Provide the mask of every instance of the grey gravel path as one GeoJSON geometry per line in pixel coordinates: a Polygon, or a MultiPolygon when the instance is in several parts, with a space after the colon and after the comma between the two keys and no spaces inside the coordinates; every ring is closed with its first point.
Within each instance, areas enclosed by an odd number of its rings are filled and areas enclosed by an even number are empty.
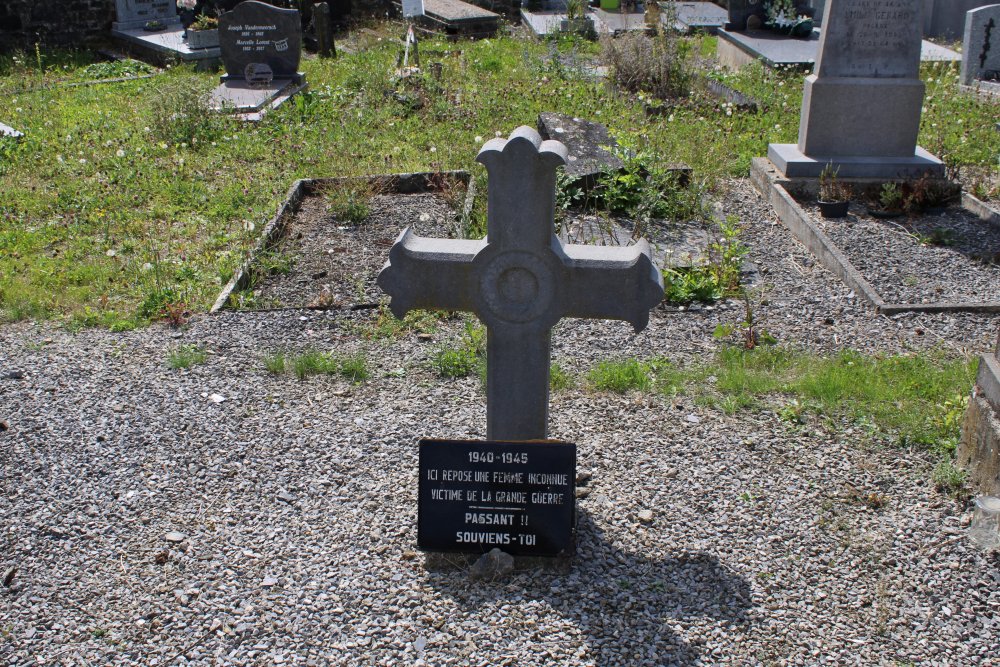
{"type": "MultiPolygon", "coordinates": [[[[849,425],[792,427],[767,410],[727,415],[682,397],[569,390],[552,396],[552,436],[578,442],[580,467],[593,472],[589,495],[581,499],[579,553],[571,562],[523,566],[498,581],[470,582],[463,562],[427,561],[414,551],[417,437],[483,437],[485,408],[477,379],[439,380],[425,366],[434,348],[460,334],[461,322],[452,323],[428,341],[409,336],[387,342],[359,338],[354,325],[367,315],[296,311],[199,316],[180,333],[161,326],[123,334],[89,330],[75,335],[48,325],[22,323],[0,327],[0,572],[15,574],[0,589],[0,665],[973,665],[1000,664],[1000,560],[973,550],[965,539],[966,506],[935,491],[928,480],[935,458],[923,452],[871,446],[849,425]],[[262,354],[312,346],[342,352],[364,349],[373,367],[374,379],[356,387],[330,377],[298,380],[265,372],[262,354]],[[180,344],[202,345],[211,352],[206,363],[184,371],[167,368],[167,353],[180,344]],[[856,499],[867,492],[885,496],[885,506],[874,510],[856,499]]],[[[851,346],[866,353],[990,349],[999,320],[966,314],[877,317],[793,241],[745,182],[736,182],[724,208],[741,216],[770,301],[760,309],[778,340],[823,352],[851,346]]],[[[656,313],[647,331],[635,336],[623,323],[565,321],[554,333],[555,360],[576,371],[611,357],[663,355],[682,363],[714,351],[713,327],[741,315],[741,303],[656,313]]]]}

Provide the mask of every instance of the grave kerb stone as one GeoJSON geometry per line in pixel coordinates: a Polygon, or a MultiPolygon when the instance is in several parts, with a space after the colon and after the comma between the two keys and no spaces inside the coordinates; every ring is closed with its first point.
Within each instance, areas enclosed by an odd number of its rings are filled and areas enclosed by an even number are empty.
{"type": "Polygon", "coordinates": [[[487,439],[492,440],[537,440],[547,436],[551,328],[563,317],[615,319],[629,321],[638,333],[647,325],[649,312],[663,297],[662,277],[652,261],[648,243],[644,239],[629,247],[602,247],[562,244],[554,234],[556,168],[567,161],[567,148],[557,141],[543,141],[533,128],[521,126],[507,140],[493,139],[485,144],[476,159],[488,169],[488,236],[481,240],[449,240],[418,237],[407,227],[393,246],[378,279],[379,286],[391,297],[390,308],[398,318],[416,307],[474,312],[487,327],[487,439]]]}

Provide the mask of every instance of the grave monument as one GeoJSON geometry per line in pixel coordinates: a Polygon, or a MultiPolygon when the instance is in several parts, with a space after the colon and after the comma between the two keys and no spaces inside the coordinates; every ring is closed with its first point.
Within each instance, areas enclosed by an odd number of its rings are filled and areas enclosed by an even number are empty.
{"type": "Polygon", "coordinates": [[[195,61],[199,68],[206,69],[213,67],[217,64],[220,53],[218,47],[200,48],[191,48],[184,38],[185,31],[177,12],[175,0],[116,0],[116,20],[112,25],[112,35],[120,41],[125,43],[139,51],[157,58],[176,58],[186,62],[195,61]]]}
{"type": "Polygon", "coordinates": [[[300,19],[298,10],[280,8],[255,0],[249,0],[239,4],[219,17],[220,49],[226,74],[222,76],[221,83],[211,94],[212,108],[238,113],[244,120],[258,120],[269,109],[276,107],[306,87],[305,75],[297,70],[301,56],[302,36],[300,19]]]}
{"type": "Polygon", "coordinates": [[[797,144],[770,144],[767,156],[786,177],[818,177],[826,163],[833,163],[841,177],[889,179],[919,176],[926,173],[935,176],[944,176],[943,162],[916,145],[925,85],[919,78],[921,42],[920,14],[922,0],[828,0],[815,72],[806,78],[797,144]]]}
{"type": "Polygon", "coordinates": [[[648,311],[663,299],[662,279],[644,239],[629,248],[564,244],[554,234],[556,168],[567,163],[567,149],[558,141],[543,141],[534,128],[519,127],[506,139],[487,141],[477,158],[488,170],[488,236],[482,240],[422,239],[406,228],[391,249],[388,260],[378,277],[378,285],[391,297],[390,308],[397,318],[416,308],[473,311],[487,326],[487,441],[480,443],[421,441],[418,546],[429,550],[478,552],[498,547],[510,553],[553,555],[569,549],[574,503],[575,446],[563,443],[541,442],[547,435],[551,328],[563,317],[618,319],[630,322],[638,333],[648,324],[648,311]]]}
{"type": "Polygon", "coordinates": [[[977,90],[995,95],[1000,95],[1000,3],[977,8],[967,13],[964,34],[961,79],[963,85],[977,90]]]}

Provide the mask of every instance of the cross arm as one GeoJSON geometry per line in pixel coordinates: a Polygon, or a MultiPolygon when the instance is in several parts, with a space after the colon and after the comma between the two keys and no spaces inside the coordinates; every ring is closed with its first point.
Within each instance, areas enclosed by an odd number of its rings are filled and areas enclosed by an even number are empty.
{"type": "Polygon", "coordinates": [[[396,317],[401,318],[410,310],[419,308],[468,311],[473,309],[474,304],[475,282],[472,278],[472,259],[485,245],[485,240],[458,240],[421,237],[414,234],[410,227],[402,232],[390,251],[388,260],[380,272],[377,281],[378,286],[391,297],[390,308],[396,317]]]}
{"type": "Polygon", "coordinates": [[[562,245],[563,261],[568,273],[565,316],[572,317],[624,320],[631,323],[638,334],[648,325],[649,311],[661,301],[664,295],[662,276],[652,260],[648,242],[643,239],[634,245],[625,247],[562,245]]]}

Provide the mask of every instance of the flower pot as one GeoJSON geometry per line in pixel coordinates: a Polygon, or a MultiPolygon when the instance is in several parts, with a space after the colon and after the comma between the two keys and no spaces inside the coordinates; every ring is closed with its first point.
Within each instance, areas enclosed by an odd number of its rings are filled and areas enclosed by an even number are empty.
{"type": "Polygon", "coordinates": [[[875,218],[883,219],[899,217],[904,213],[904,209],[893,209],[875,208],[869,207],[867,210],[869,215],[875,218]]]}
{"type": "Polygon", "coordinates": [[[219,33],[217,29],[207,30],[194,30],[188,29],[186,33],[186,40],[190,49],[199,49],[219,47],[219,33]]]}
{"type": "Polygon", "coordinates": [[[817,203],[823,218],[842,218],[847,215],[849,204],[849,200],[839,201],[828,201],[818,200],[817,203]]]}

